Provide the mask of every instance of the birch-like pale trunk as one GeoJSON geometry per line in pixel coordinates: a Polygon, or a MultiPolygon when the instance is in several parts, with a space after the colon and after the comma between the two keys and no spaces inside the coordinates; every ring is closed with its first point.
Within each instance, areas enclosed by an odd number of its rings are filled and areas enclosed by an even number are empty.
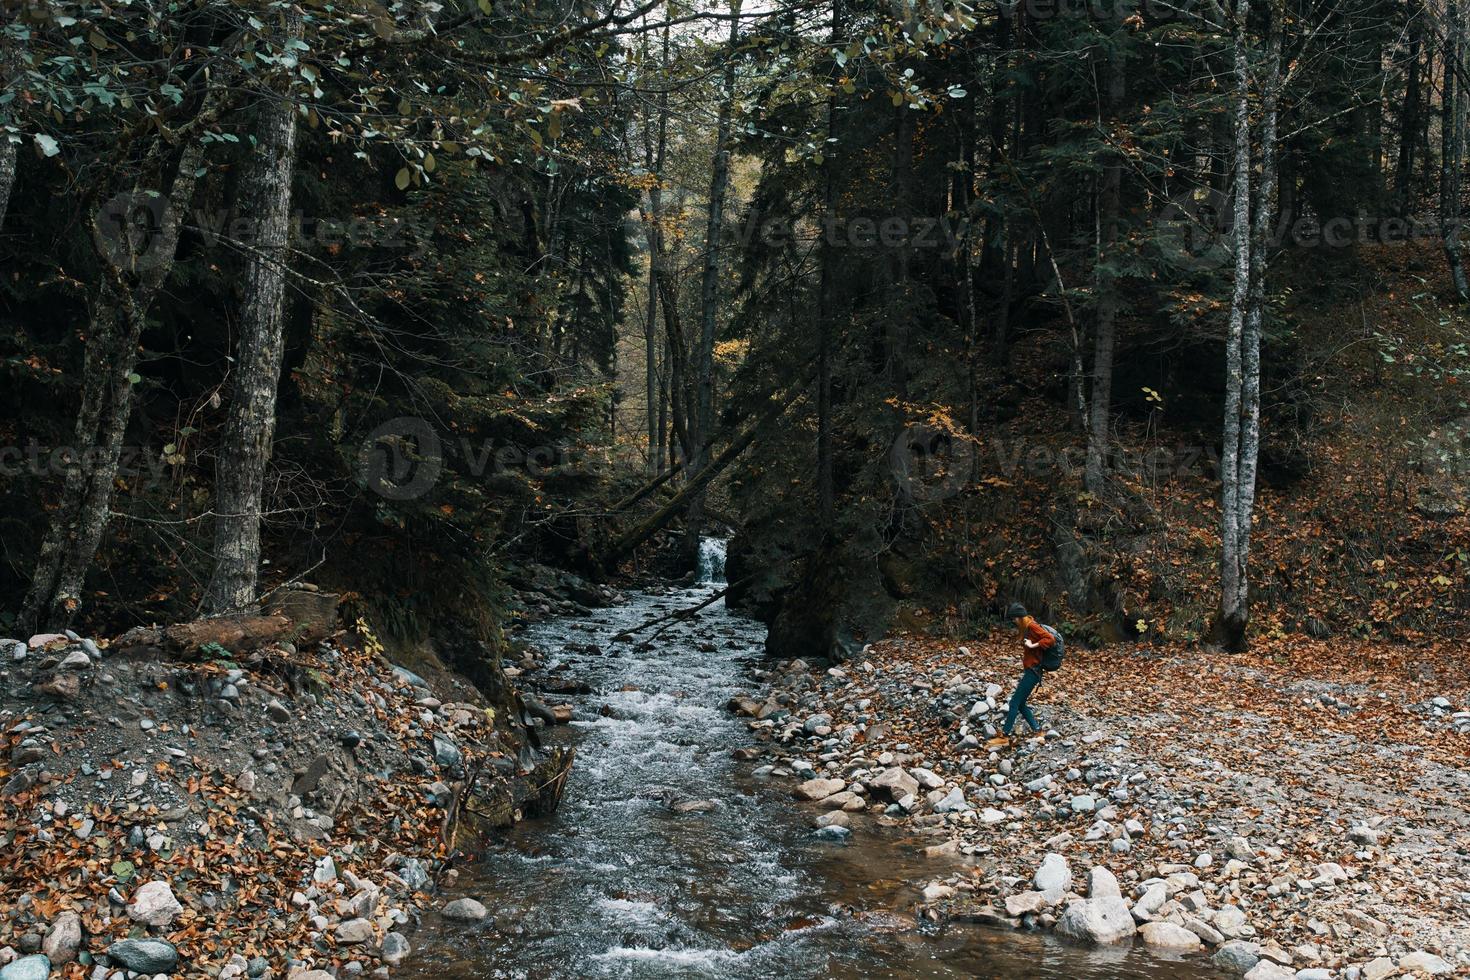
{"type": "Polygon", "coordinates": [[[5,216],[7,212],[9,199],[16,176],[17,164],[17,146],[5,135],[0,135],[0,226],[3,226],[5,216]]]}
{"type": "MultiPolygon", "coordinates": [[[[0,133],[0,226],[2,226],[8,210],[8,203],[16,177],[17,167],[17,145],[7,133],[0,133]]],[[[7,35],[0,34],[0,84],[6,92],[10,89],[16,56],[7,35]]]]}
{"type": "MultiPolygon", "coordinates": [[[[217,614],[247,607],[256,600],[265,476],[273,448],[277,396],[283,348],[283,307],[290,249],[291,201],[297,149],[297,106],[281,92],[265,97],[257,126],[257,141],[249,160],[243,195],[257,230],[247,258],[233,382],[216,468],[214,541],[215,565],[201,604],[206,614],[217,614]]],[[[287,7],[286,30],[287,40],[299,40],[304,29],[301,14],[287,7]]]]}
{"type": "Polygon", "coordinates": [[[1235,79],[1233,228],[1234,278],[1226,339],[1226,383],[1221,464],[1222,494],[1220,627],[1230,646],[1239,645],[1249,613],[1244,603],[1246,582],[1242,541],[1245,530],[1240,522],[1242,429],[1242,407],[1244,396],[1244,334],[1250,287],[1251,257],[1251,185],[1252,165],[1247,24],[1250,0],[1239,0],[1235,13],[1234,70],[1235,79]]]}
{"type": "MultiPolygon", "coordinates": [[[[81,387],[82,400],[74,430],[75,449],[84,456],[65,475],[59,506],[53,512],[37,558],[30,589],[22,607],[20,622],[29,629],[60,628],[68,625],[81,605],[84,579],[93,562],[110,515],[113,486],[117,476],[125,430],[131,414],[134,370],[140,341],[153,300],[172,270],[183,220],[194,193],[205,146],[200,136],[193,136],[185,146],[166,197],[157,231],[146,243],[147,258],[135,268],[120,268],[118,255],[101,256],[108,275],[93,306],[86,342],[81,387]]],[[[94,228],[94,238],[98,243],[119,238],[94,228]]],[[[208,116],[217,113],[218,105],[205,111],[208,116]]]]}

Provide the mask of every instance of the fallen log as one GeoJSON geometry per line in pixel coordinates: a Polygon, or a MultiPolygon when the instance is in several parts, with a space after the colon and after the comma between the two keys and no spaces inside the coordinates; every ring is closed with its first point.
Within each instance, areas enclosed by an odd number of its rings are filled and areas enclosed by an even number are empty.
{"type": "Polygon", "coordinates": [[[250,653],[282,642],[305,643],[315,642],[330,635],[336,628],[338,596],[330,593],[291,589],[282,591],[272,598],[264,611],[248,611],[158,627],[136,627],[113,641],[112,649],[119,651],[150,649],[177,656],[195,655],[204,647],[217,647],[232,654],[250,653]]]}

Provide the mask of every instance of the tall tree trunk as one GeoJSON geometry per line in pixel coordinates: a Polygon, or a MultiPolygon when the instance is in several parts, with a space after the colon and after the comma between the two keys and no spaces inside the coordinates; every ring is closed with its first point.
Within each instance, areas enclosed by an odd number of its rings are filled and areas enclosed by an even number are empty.
{"type": "Polygon", "coordinates": [[[1236,526],[1237,595],[1233,602],[1240,625],[1231,637],[1235,646],[1243,645],[1245,628],[1249,620],[1249,557],[1260,442],[1261,349],[1266,302],[1266,279],[1277,176],[1277,124],[1281,79],[1282,39],[1285,15],[1284,0],[1276,0],[1273,6],[1267,53],[1268,63],[1262,106],[1260,178],[1256,194],[1251,235],[1250,284],[1242,343],[1241,427],[1236,500],[1237,513],[1236,526]]]}
{"type": "Polygon", "coordinates": [[[1409,62],[1404,105],[1401,113],[1398,152],[1395,179],[1396,210],[1401,217],[1409,213],[1415,153],[1419,135],[1418,115],[1420,111],[1421,81],[1422,11],[1410,11],[1408,56],[1409,62]]]}
{"type": "MultiPolygon", "coordinates": [[[[820,268],[817,353],[817,416],[816,481],[819,531],[825,545],[835,526],[835,497],[832,428],[832,397],[833,341],[837,326],[835,266],[839,260],[834,240],[838,218],[835,164],[840,145],[837,97],[837,67],[834,63],[827,80],[829,88],[827,104],[827,141],[821,166],[823,179],[823,215],[819,253],[820,268]]],[[[833,0],[831,11],[831,42],[834,49],[840,41],[842,22],[842,0],[833,0]]]]}
{"type": "Polygon", "coordinates": [[[1440,212],[1442,241],[1457,301],[1461,303],[1470,301],[1470,288],[1464,268],[1459,240],[1461,172],[1463,153],[1463,118],[1458,77],[1463,69],[1462,23],[1457,3],[1453,0],[1447,0],[1445,16],[1445,32],[1443,48],[1442,120],[1441,124],[1442,146],[1440,193],[1440,212]]]}
{"type": "MultiPolygon", "coordinates": [[[[16,176],[17,160],[17,146],[8,133],[0,133],[0,226],[3,226],[8,207],[8,203],[16,176]]],[[[16,54],[7,35],[0,34],[0,91],[10,92],[12,87],[13,66],[16,60],[16,54]]]]}
{"type": "MultiPolygon", "coordinates": [[[[739,35],[741,0],[730,0],[731,19],[723,78],[723,93],[718,112],[709,194],[701,294],[701,319],[695,368],[697,396],[692,428],[693,453],[690,462],[690,477],[697,477],[708,459],[709,443],[714,431],[714,369],[713,362],[722,265],[722,241],[729,176],[731,121],[734,106],[736,75],[736,52],[739,35]]],[[[701,491],[693,496],[686,514],[685,559],[693,566],[697,561],[704,516],[705,493],[701,491]]]]}
{"type": "MultiPolygon", "coordinates": [[[[1115,251],[1119,232],[1123,159],[1120,146],[1114,146],[1103,172],[1100,187],[1097,267],[1097,297],[1091,403],[1085,472],[1085,483],[1088,490],[1095,493],[1101,490],[1106,475],[1111,419],[1111,397],[1116,320],[1119,304],[1115,251]]],[[[1123,101],[1126,72],[1125,58],[1121,46],[1115,46],[1109,57],[1106,73],[1106,96],[1107,122],[1116,141],[1120,122],[1118,115],[1123,101]]]]}
{"type": "Polygon", "coordinates": [[[1229,649],[1243,649],[1249,618],[1249,586],[1248,565],[1260,439],[1261,346],[1266,299],[1266,277],[1278,171],[1278,116],[1285,9],[1283,0],[1273,3],[1267,47],[1266,76],[1262,106],[1260,180],[1253,196],[1249,187],[1252,164],[1249,110],[1249,75],[1246,58],[1248,3],[1242,0],[1238,14],[1235,58],[1236,88],[1235,125],[1236,129],[1234,222],[1235,276],[1227,340],[1227,378],[1222,461],[1222,559],[1220,621],[1221,638],[1229,649]]]}
{"type": "MultiPolygon", "coordinates": [[[[204,592],[203,611],[210,615],[248,607],[256,598],[265,471],[273,451],[277,392],[282,358],[283,304],[289,255],[290,213],[297,144],[297,106],[281,92],[280,97],[267,96],[256,127],[257,140],[244,183],[244,195],[258,232],[247,261],[232,396],[217,462],[214,547],[215,567],[204,592]]],[[[287,40],[300,40],[303,30],[302,16],[289,6],[285,15],[287,40]]]]}
{"type": "Polygon", "coordinates": [[[1233,116],[1234,160],[1233,217],[1234,280],[1226,341],[1226,380],[1222,456],[1222,534],[1220,628],[1228,646],[1238,647],[1244,635],[1248,612],[1242,602],[1245,585],[1245,570],[1241,547],[1242,529],[1240,525],[1242,406],[1244,394],[1244,335],[1251,276],[1251,182],[1252,166],[1247,22],[1249,15],[1249,0],[1237,0],[1234,51],[1235,99],[1233,116]]]}
{"type": "MultiPolygon", "coordinates": [[[[185,145],[167,195],[146,199],[162,201],[158,231],[143,243],[144,252],[123,251],[134,243],[118,229],[101,230],[107,215],[96,216],[93,230],[107,276],[94,305],[86,339],[81,387],[82,399],[74,431],[74,443],[82,458],[65,475],[60,501],[44,537],[19,621],[28,629],[59,628],[69,624],[81,605],[84,580],[99,547],[110,513],[113,489],[132,406],[133,378],[141,336],[154,298],[172,270],[184,216],[193,196],[204,151],[204,142],[195,135],[185,145]]],[[[218,114],[218,98],[203,110],[204,118],[218,114]]],[[[131,199],[140,203],[145,197],[134,191],[131,199]]]]}

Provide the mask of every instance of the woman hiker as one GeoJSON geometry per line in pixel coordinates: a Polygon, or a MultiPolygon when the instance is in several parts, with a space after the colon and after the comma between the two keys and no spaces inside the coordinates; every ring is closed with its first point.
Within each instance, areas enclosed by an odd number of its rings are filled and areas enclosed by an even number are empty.
{"type": "Polygon", "coordinates": [[[1018,716],[1025,719],[1033,733],[1039,733],[1041,728],[1027,703],[1028,698],[1043,678],[1043,658],[1058,642],[1058,635],[1054,630],[1039,623],[1027,613],[1025,607],[1018,603],[1012,603],[1005,614],[1016,623],[1023,640],[1023,671],[1009,704],[1002,731],[985,744],[992,749],[1009,745],[1018,716]]]}

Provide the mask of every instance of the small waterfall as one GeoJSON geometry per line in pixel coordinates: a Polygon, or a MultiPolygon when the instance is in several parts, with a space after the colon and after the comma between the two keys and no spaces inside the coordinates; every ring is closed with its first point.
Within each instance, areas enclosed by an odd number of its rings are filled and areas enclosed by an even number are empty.
{"type": "Polygon", "coordinates": [[[726,540],[706,537],[701,539],[698,558],[697,580],[698,584],[717,585],[725,585],[726,540]]]}

